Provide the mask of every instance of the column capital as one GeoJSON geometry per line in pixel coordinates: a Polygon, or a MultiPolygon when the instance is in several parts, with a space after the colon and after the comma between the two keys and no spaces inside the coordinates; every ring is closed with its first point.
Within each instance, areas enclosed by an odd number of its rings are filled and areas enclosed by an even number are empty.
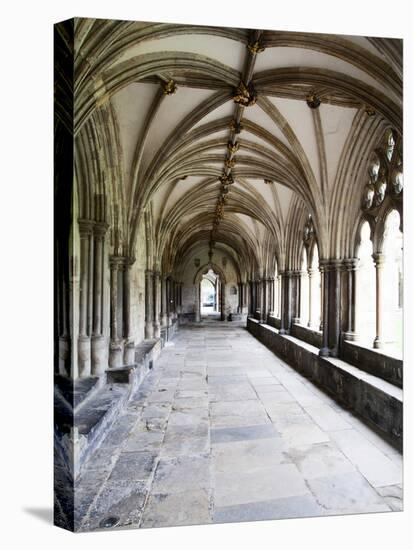
{"type": "Polygon", "coordinates": [[[129,270],[134,263],[135,263],[136,259],[137,258],[125,257],[124,258],[124,268],[125,270],[129,270]]]}
{"type": "Polygon", "coordinates": [[[109,265],[112,270],[118,270],[122,269],[125,265],[126,258],[122,256],[117,256],[113,255],[109,257],[109,265]]]}
{"type": "Polygon", "coordinates": [[[92,220],[82,219],[78,219],[78,224],[80,236],[82,238],[90,236],[93,234],[94,227],[94,223],[92,220]]]}
{"type": "Polygon", "coordinates": [[[347,258],[343,260],[343,263],[347,271],[352,271],[357,269],[358,267],[359,262],[359,258],[347,258]]]}
{"type": "Polygon", "coordinates": [[[93,232],[94,236],[98,239],[103,239],[109,227],[109,225],[105,222],[94,222],[93,228],[93,232]]]}
{"type": "Polygon", "coordinates": [[[385,259],[385,255],[382,253],[374,253],[372,256],[374,262],[376,267],[380,267],[379,268],[383,266],[386,258],[385,259]]]}
{"type": "Polygon", "coordinates": [[[319,265],[320,271],[338,271],[342,270],[345,266],[345,260],[341,258],[334,258],[330,259],[322,259],[319,261],[319,265]]]}

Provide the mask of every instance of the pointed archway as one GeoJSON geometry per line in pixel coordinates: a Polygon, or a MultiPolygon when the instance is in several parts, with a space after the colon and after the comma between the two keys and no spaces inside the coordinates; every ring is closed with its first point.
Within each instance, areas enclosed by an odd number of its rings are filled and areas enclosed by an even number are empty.
{"type": "Polygon", "coordinates": [[[203,281],[209,281],[205,284],[212,284],[215,292],[212,295],[215,302],[215,313],[220,313],[220,320],[222,321],[226,319],[225,308],[225,298],[226,278],[222,269],[216,264],[212,263],[208,263],[199,268],[194,278],[194,285],[196,285],[195,321],[200,323],[204,307],[202,300],[203,295],[202,288],[203,281]]]}

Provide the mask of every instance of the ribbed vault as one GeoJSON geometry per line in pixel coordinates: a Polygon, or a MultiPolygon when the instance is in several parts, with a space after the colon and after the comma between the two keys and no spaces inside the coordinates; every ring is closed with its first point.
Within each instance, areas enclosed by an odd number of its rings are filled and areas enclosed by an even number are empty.
{"type": "Polygon", "coordinates": [[[148,267],[162,268],[164,272],[179,274],[193,257],[203,251],[225,250],[242,279],[274,272],[276,264],[281,269],[299,269],[304,224],[310,213],[313,221],[321,258],[351,256],[354,252],[354,229],[360,225],[363,182],[368,157],[389,127],[401,134],[402,79],[401,52],[398,41],[273,31],[82,19],[76,21],[75,62],[76,124],[76,172],[79,217],[96,219],[110,223],[113,251],[134,258],[139,228],[144,219],[151,240],[148,267]]]}

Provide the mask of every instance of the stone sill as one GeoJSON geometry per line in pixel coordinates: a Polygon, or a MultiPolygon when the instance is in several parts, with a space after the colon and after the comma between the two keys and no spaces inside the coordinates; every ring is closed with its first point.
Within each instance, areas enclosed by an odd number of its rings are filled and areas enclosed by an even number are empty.
{"type": "Polygon", "coordinates": [[[358,342],[343,340],[341,356],[347,362],[361,369],[366,372],[379,377],[388,382],[402,389],[403,383],[403,363],[402,359],[390,356],[383,350],[376,349],[361,345],[358,342]]]}
{"type": "Polygon", "coordinates": [[[307,326],[300,323],[294,323],[291,328],[291,334],[292,336],[304,341],[311,345],[317,347],[318,349],[322,347],[322,332],[313,328],[307,326]]]}
{"type": "Polygon", "coordinates": [[[391,350],[384,348],[375,348],[361,342],[357,340],[351,340],[343,339],[348,344],[375,354],[381,355],[389,359],[398,361],[403,362],[403,357],[401,353],[396,352],[392,352],[391,350]]]}
{"type": "Polygon", "coordinates": [[[281,319],[277,317],[269,315],[268,318],[268,325],[269,325],[278,329],[281,327],[281,319]]]}

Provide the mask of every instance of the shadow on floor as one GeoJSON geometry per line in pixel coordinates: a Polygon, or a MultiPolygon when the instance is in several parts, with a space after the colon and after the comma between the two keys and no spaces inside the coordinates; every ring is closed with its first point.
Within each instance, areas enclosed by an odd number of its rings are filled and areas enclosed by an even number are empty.
{"type": "Polygon", "coordinates": [[[28,508],[24,508],[24,512],[37,518],[49,524],[49,525],[53,525],[53,509],[51,508],[41,508],[32,507],[28,508]]]}

